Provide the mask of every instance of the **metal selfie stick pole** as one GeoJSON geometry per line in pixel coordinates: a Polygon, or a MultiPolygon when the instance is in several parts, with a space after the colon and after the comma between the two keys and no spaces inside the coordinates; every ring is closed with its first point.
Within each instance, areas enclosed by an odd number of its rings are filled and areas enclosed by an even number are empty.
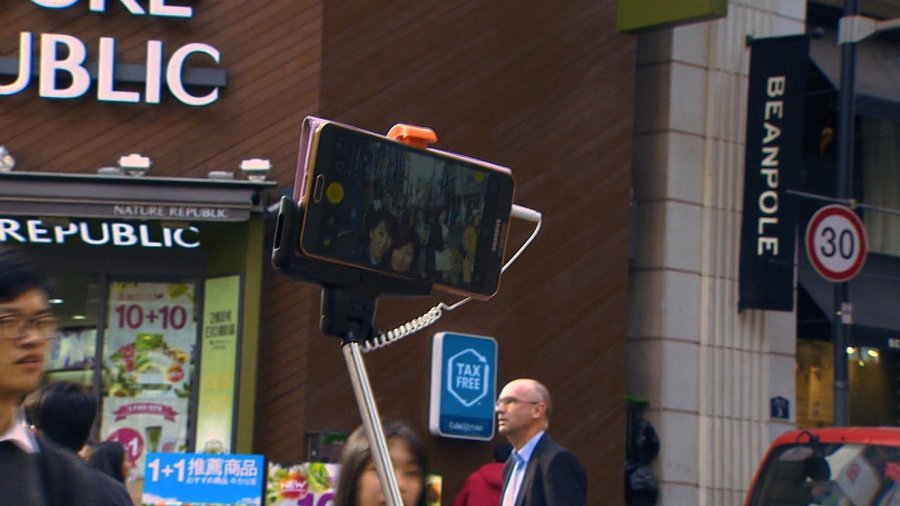
{"type": "Polygon", "coordinates": [[[380,416],[372,392],[365,365],[362,356],[359,343],[355,341],[347,341],[342,347],[342,349],[361,416],[383,491],[388,491],[385,495],[389,506],[402,506],[402,501],[386,442],[380,416]]]}
{"type": "Polygon", "coordinates": [[[363,293],[343,287],[324,287],[321,296],[322,319],[319,326],[325,334],[342,338],[342,349],[362,422],[368,440],[372,460],[375,464],[383,492],[389,506],[402,506],[402,502],[384,434],[380,416],[376,405],[367,371],[362,356],[361,341],[371,337],[375,333],[373,320],[377,304],[377,296],[370,293],[363,293]]]}

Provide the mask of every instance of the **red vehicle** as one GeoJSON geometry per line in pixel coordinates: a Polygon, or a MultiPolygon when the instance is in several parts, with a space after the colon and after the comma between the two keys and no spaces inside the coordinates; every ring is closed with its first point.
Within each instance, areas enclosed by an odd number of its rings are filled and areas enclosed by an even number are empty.
{"type": "Polygon", "coordinates": [[[744,506],[805,506],[809,505],[838,506],[900,506],[900,427],[835,427],[792,431],[780,436],[773,442],[756,473],[744,506]]]}

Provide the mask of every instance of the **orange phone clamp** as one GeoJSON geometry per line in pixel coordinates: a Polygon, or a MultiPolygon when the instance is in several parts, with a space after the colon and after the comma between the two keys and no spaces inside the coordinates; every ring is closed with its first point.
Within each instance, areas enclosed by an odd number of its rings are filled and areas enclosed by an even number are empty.
{"type": "Polygon", "coordinates": [[[393,126],[387,133],[387,137],[402,143],[421,149],[426,149],[431,145],[436,143],[438,139],[435,132],[430,128],[413,125],[398,123],[393,126]]]}

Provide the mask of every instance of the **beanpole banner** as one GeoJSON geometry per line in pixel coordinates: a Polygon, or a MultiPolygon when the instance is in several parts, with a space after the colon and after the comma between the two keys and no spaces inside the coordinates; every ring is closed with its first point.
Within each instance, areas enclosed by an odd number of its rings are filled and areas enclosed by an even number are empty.
{"type": "Polygon", "coordinates": [[[796,205],[785,191],[793,186],[802,163],[802,144],[809,43],[808,36],[796,36],[756,39],[751,42],[751,51],[747,117],[744,192],[741,237],[738,310],[755,309],[792,311],[794,296],[794,257],[796,238],[796,205]]]}

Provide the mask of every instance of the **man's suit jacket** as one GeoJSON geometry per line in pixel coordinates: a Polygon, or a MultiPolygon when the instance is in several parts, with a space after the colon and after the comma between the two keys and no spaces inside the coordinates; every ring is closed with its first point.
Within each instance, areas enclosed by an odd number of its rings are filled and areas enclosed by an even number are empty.
{"type": "MultiPolygon", "coordinates": [[[[582,506],[586,504],[586,475],[583,467],[574,454],[556,442],[545,433],[536,445],[526,468],[515,506],[582,506]]],[[[503,474],[504,489],[509,480],[514,461],[511,456],[505,464],[503,474]]]]}

